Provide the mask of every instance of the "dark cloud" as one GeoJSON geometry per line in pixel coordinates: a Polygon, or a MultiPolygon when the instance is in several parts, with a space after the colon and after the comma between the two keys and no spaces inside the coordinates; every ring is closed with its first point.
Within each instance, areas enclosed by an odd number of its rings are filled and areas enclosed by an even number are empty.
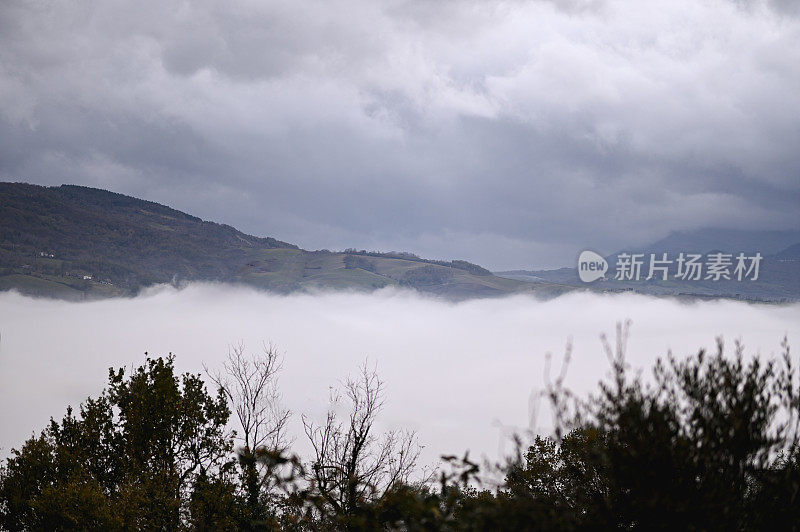
{"type": "Polygon", "coordinates": [[[672,231],[706,226],[775,229],[800,228],[800,127],[800,22],[785,2],[601,2],[576,0],[545,2],[355,2],[351,1],[165,4],[158,2],[4,2],[0,10],[0,176],[44,184],[80,183],[145,197],[261,235],[271,235],[306,247],[404,249],[442,258],[466,258],[498,269],[569,264],[583,246],[605,250],[652,241],[672,231]]]}

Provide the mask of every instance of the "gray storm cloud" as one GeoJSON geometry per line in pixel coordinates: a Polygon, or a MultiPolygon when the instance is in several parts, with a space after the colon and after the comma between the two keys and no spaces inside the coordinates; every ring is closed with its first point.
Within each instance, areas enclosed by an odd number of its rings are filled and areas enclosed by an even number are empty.
{"type": "Polygon", "coordinates": [[[294,412],[293,427],[298,452],[305,449],[299,415],[323,417],[331,386],[336,386],[365,361],[374,364],[387,386],[387,403],[378,428],[406,428],[418,431],[427,464],[435,462],[441,454],[470,452],[492,458],[512,449],[507,434],[533,429],[546,433],[551,422],[550,410],[542,402],[531,425],[530,400],[545,388],[546,353],[553,353],[553,377],[559,369],[560,357],[571,338],[574,350],[565,385],[584,396],[610,371],[598,337],[603,332],[613,337],[616,322],[633,320],[627,358],[634,369],[649,368],[654,360],[671,350],[678,357],[696,353],[699,348],[714,348],[716,336],[722,335],[729,345],[741,338],[749,354],[778,355],[784,334],[793,345],[800,336],[800,305],[760,305],[729,301],[700,302],[692,304],[633,295],[597,295],[579,293],[544,302],[526,297],[448,303],[401,291],[383,291],[370,294],[325,293],[314,295],[280,296],[222,285],[192,285],[182,290],[159,287],[137,298],[78,303],[32,299],[13,293],[0,293],[0,457],[45,426],[50,417],[61,418],[68,404],[76,406],[88,396],[98,394],[107,380],[109,368],[143,363],[145,350],[154,355],[174,353],[179,371],[203,372],[203,365],[219,370],[230,345],[243,341],[250,351],[258,351],[262,342],[273,342],[285,354],[280,386],[286,406],[294,412]]]}
{"type": "Polygon", "coordinates": [[[181,3],[146,2],[29,2],[10,0],[0,6],[0,176],[43,184],[80,183],[144,197],[261,235],[272,235],[305,247],[403,249],[435,257],[465,258],[496,268],[568,265],[583,247],[612,249],[660,238],[670,231],[708,226],[756,229],[792,229],[800,226],[800,127],[800,20],[790,2],[676,1],[461,2],[373,1],[181,3]]]}

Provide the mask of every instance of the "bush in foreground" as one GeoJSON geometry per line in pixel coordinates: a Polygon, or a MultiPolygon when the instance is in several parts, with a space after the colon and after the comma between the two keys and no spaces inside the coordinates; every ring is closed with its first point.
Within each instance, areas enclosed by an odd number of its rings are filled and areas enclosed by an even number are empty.
{"type": "MultiPolygon", "coordinates": [[[[537,437],[506,463],[492,466],[450,456],[436,476],[414,482],[418,449],[413,433],[375,434],[374,422],[382,404],[382,382],[365,367],[358,379],[347,381],[342,396],[350,410],[332,409],[325,423],[317,426],[306,420],[306,433],[315,451],[309,463],[292,454],[278,435],[289,413],[272,404],[278,397],[273,387],[251,401],[253,413],[274,413],[276,419],[257,418],[254,425],[236,390],[250,390],[246,376],[265,382],[237,353],[240,372],[233,388],[218,376],[219,393],[211,395],[198,375],[175,376],[172,358],[155,358],[129,374],[111,370],[107,389],[99,398],[86,400],[77,416],[71,411],[13,452],[0,471],[0,528],[11,530],[41,529],[354,530],[494,530],[683,529],[706,530],[796,529],[800,520],[800,394],[787,343],[779,361],[746,360],[738,344],[732,357],[724,356],[721,342],[715,354],[700,353],[683,361],[669,358],[655,365],[650,383],[629,374],[624,357],[624,330],[616,350],[607,347],[613,375],[591,399],[580,401],[562,388],[560,379],[547,390],[558,421],[553,437],[537,437]],[[225,430],[231,408],[249,423],[244,438],[225,430]],[[501,475],[499,487],[480,483],[487,473],[501,475]],[[267,438],[252,439],[256,425],[268,427],[267,438]]],[[[263,366],[272,379],[278,367],[272,357],[263,366]]]]}

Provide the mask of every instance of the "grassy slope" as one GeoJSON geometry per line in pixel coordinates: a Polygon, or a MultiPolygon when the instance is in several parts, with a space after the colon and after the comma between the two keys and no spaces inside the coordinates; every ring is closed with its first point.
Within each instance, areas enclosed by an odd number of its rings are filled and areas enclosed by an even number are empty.
{"type": "Polygon", "coordinates": [[[360,256],[357,264],[346,264],[347,253],[305,251],[281,241],[244,234],[231,227],[206,221],[158,204],[101,190],[74,186],[48,187],[0,182],[0,290],[16,289],[24,293],[68,299],[82,299],[135,294],[141,288],[157,283],[194,280],[236,282],[282,293],[325,289],[369,291],[387,286],[403,286],[454,299],[503,295],[518,292],[533,292],[544,295],[555,295],[569,288],[557,285],[536,285],[498,277],[476,266],[465,263],[435,264],[408,256],[360,256]]]}
{"type": "Polygon", "coordinates": [[[456,268],[395,258],[369,257],[375,271],[369,271],[362,268],[347,269],[344,263],[345,253],[312,252],[297,250],[276,250],[265,251],[261,260],[253,261],[240,270],[238,280],[245,283],[277,291],[310,290],[326,289],[337,290],[372,290],[389,286],[409,286],[430,293],[453,299],[497,296],[520,292],[534,293],[546,296],[554,296],[571,288],[548,284],[536,285],[490,275],[476,275],[456,268]],[[442,272],[447,279],[429,284],[414,284],[407,281],[407,273],[421,268],[426,268],[442,272]]]}

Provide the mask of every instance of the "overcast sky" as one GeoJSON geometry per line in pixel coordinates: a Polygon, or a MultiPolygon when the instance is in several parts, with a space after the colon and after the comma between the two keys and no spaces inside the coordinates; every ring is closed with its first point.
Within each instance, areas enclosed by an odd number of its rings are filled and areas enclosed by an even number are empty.
{"type": "Polygon", "coordinates": [[[0,179],[46,184],[77,183],[147,198],[260,236],[271,235],[307,248],[405,250],[436,258],[464,258],[496,269],[569,265],[586,246],[606,252],[655,240],[671,231],[709,226],[755,229],[798,229],[800,225],[800,15],[796,2],[672,0],[668,1],[341,1],[119,2],[3,0],[0,4],[0,179]]]}

